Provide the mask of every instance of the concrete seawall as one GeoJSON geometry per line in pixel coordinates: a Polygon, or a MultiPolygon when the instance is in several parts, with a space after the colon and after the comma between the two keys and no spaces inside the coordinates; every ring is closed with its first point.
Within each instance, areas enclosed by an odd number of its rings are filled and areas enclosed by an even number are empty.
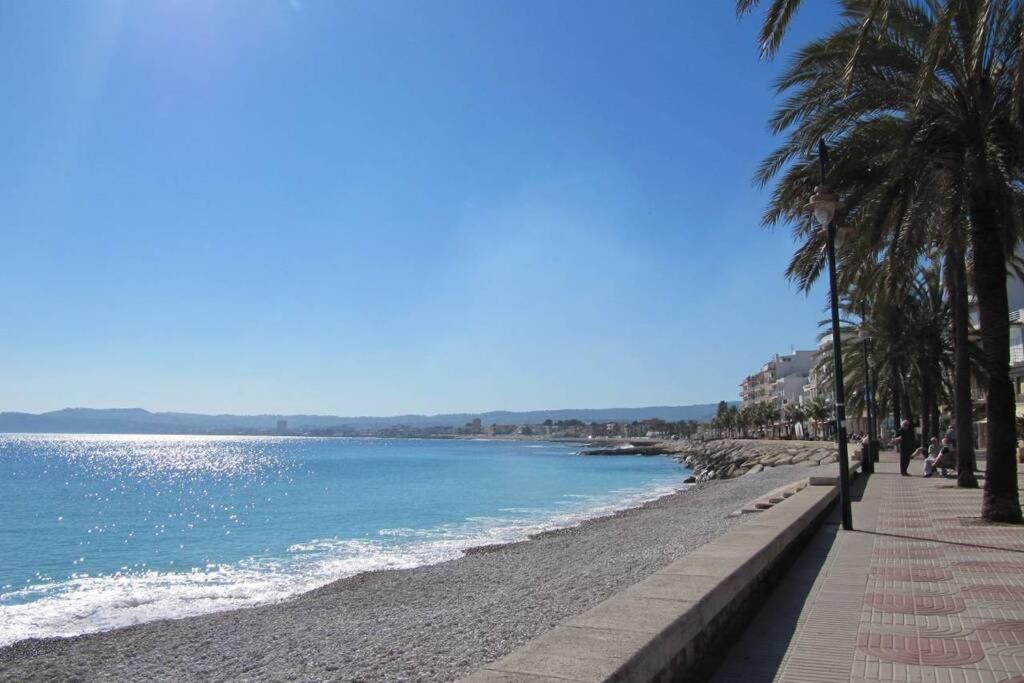
{"type": "Polygon", "coordinates": [[[786,488],[772,496],[773,502],[743,525],[674,562],[578,616],[569,619],[515,651],[462,680],[468,683],[580,681],[665,681],[706,676],[717,661],[715,657],[758,606],[838,498],[838,465],[824,465],[819,477],[786,488]]]}

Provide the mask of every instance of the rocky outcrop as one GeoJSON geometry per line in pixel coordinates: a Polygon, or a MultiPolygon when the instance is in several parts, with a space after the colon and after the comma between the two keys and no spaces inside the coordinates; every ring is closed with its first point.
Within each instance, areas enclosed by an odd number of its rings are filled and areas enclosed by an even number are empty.
{"type": "Polygon", "coordinates": [[[704,442],[673,442],[673,457],[693,471],[697,481],[731,478],[761,471],[767,468],[790,464],[819,465],[837,462],[837,449],[835,443],[820,441],[749,440],[721,439],[704,442]]]}
{"type": "Polygon", "coordinates": [[[659,443],[650,445],[630,445],[584,449],[579,452],[580,455],[610,455],[614,456],[633,455],[665,455],[675,453],[675,449],[671,443],[659,443]]]}

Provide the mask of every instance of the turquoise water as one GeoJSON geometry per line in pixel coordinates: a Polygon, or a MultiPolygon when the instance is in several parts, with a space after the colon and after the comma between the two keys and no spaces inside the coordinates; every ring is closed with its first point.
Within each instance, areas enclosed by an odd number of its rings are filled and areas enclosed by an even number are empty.
{"type": "Polygon", "coordinates": [[[514,540],[637,504],[680,488],[688,472],[668,458],[579,457],[574,445],[533,442],[158,436],[0,435],[0,645],[29,637],[80,634],[159,618],[176,617],[275,601],[349,575],[368,570],[411,567],[457,558],[467,547],[514,540]]]}

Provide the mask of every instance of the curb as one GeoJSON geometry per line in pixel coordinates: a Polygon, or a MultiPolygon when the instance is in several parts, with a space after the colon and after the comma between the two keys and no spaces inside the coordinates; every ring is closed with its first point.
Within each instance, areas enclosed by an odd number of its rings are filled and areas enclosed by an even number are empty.
{"type": "Polygon", "coordinates": [[[714,658],[715,645],[734,629],[743,616],[758,606],[760,594],[786,566],[838,498],[837,487],[812,483],[757,515],[753,519],[618,593],[584,613],[566,621],[464,679],[464,683],[579,681],[583,682],[671,680],[700,669],[714,658]]]}

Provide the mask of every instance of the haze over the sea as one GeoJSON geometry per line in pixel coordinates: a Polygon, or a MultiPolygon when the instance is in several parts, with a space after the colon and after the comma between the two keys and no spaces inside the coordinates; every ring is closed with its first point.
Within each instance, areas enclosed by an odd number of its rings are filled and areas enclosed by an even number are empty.
{"type": "Polygon", "coordinates": [[[484,424],[536,425],[548,421],[580,420],[586,422],[622,421],[627,422],[658,419],[674,422],[685,420],[707,420],[715,415],[716,403],[685,406],[654,406],[634,408],[573,409],[527,411],[523,412],[499,411],[429,415],[367,416],[298,415],[210,415],[172,412],[156,413],[142,409],[95,409],[71,408],[39,414],[19,412],[0,412],[0,432],[51,433],[204,433],[209,431],[268,430],[288,431],[341,428],[364,429],[395,427],[460,427],[474,420],[480,420],[484,424]]]}

